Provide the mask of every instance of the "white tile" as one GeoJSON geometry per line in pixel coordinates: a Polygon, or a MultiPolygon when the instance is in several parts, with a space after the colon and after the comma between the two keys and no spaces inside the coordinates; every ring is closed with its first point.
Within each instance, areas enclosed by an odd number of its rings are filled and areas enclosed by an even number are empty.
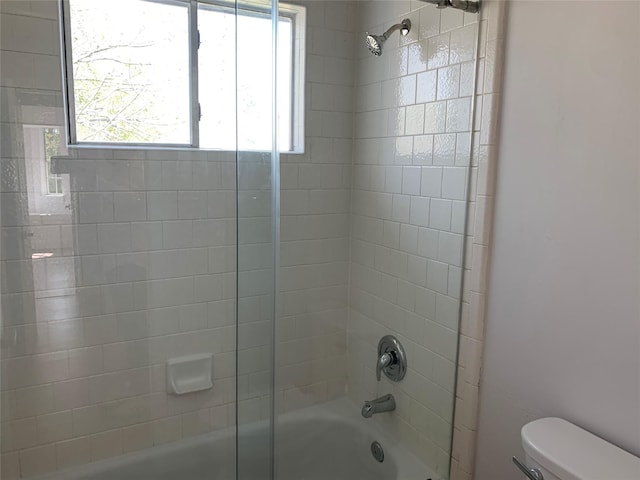
{"type": "Polygon", "coordinates": [[[104,459],[122,454],[122,430],[114,430],[105,432],[90,436],[88,440],[91,447],[91,457],[92,461],[104,459]]]}
{"type": "Polygon", "coordinates": [[[131,222],[132,247],[132,251],[143,251],[159,249],[163,247],[163,226],[161,222],[131,222]]]}
{"type": "Polygon", "coordinates": [[[464,12],[454,9],[449,8],[442,10],[441,17],[441,32],[444,32],[456,29],[458,29],[463,26],[463,16],[464,12]]]}
{"type": "Polygon", "coordinates": [[[419,33],[420,39],[431,37],[438,35],[440,31],[440,12],[438,9],[430,8],[420,8],[420,29],[419,33]]]}
{"type": "Polygon", "coordinates": [[[430,70],[448,65],[449,61],[449,34],[445,34],[434,37],[428,39],[427,48],[428,55],[427,60],[427,68],[430,70]]]}
{"type": "Polygon", "coordinates": [[[433,158],[433,135],[420,135],[414,137],[413,158],[413,165],[428,165],[432,164],[433,158]]]}
{"type": "Polygon", "coordinates": [[[424,196],[435,198],[439,198],[442,193],[442,167],[423,167],[421,172],[422,176],[421,191],[420,193],[424,196]]]}
{"type": "Polygon", "coordinates": [[[192,219],[207,218],[208,205],[207,192],[205,191],[180,191],[178,194],[178,217],[181,219],[192,219]]]}
{"type": "Polygon", "coordinates": [[[421,190],[421,167],[402,167],[402,193],[406,195],[419,195],[421,190]]]}
{"type": "Polygon", "coordinates": [[[80,223],[89,223],[112,222],[114,219],[114,198],[112,193],[82,193],[79,194],[79,219],[80,223]]]}
{"type": "Polygon", "coordinates": [[[417,86],[416,101],[419,103],[432,102],[436,100],[437,82],[437,70],[429,70],[431,71],[424,72],[417,75],[417,86]]]}
{"type": "Polygon", "coordinates": [[[445,232],[439,232],[438,251],[438,260],[454,266],[461,266],[462,262],[462,250],[463,238],[461,235],[445,232]]]}
{"type": "Polygon", "coordinates": [[[415,197],[411,197],[410,220],[410,224],[418,226],[423,226],[425,227],[429,225],[429,220],[430,200],[427,198],[413,196],[415,197]]]}
{"type": "Polygon", "coordinates": [[[425,103],[424,124],[424,133],[428,134],[441,133],[445,131],[446,113],[446,102],[425,103]]]}
{"type": "Polygon", "coordinates": [[[164,191],[152,192],[150,191],[146,193],[147,199],[147,212],[149,220],[172,220],[178,218],[178,207],[177,192],[173,191],[164,191]]]}
{"type": "Polygon", "coordinates": [[[455,165],[456,143],[456,134],[440,134],[434,136],[433,159],[433,165],[455,165]]]}
{"type": "Polygon", "coordinates": [[[426,62],[427,54],[425,46],[418,42],[415,42],[408,45],[408,73],[412,74],[420,72],[424,72],[426,69],[426,62]]]}
{"type": "Polygon", "coordinates": [[[443,294],[447,294],[448,280],[448,265],[444,263],[432,261],[428,261],[427,270],[427,288],[443,294]]]}
{"type": "Polygon", "coordinates": [[[432,291],[425,288],[416,288],[416,313],[428,319],[434,319],[436,314],[436,293],[432,291]]]}
{"type": "Polygon", "coordinates": [[[99,251],[102,253],[111,253],[130,252],[132,248],[131,223],[108,223],[106,224],[99,224],[97,228],[98,242],[99,251]]]}
{"type": "MultiPolygon", "coordinates": [[[[458,329],[458,318],[460,301],[445,295],[438,294],[436,297],[436,312],[435,321],[452,330],[457,331],[458,329]]],[[[453,384],[453,375],[450,380],[453,384]]]]}
{"type": "Polygon", "coordinates": [[[46,473],[54,471],[56,468],[56,454],[54,444],[51,444],[43,446],[20,451],[20,461],[21,473],[23,477],[27,477],[46,473]]]}
{"type": "MultiPolygon", "coordinates": [[[[470,130],[471,114],[471,97],[467,97],[465,98],[455,99],[447,101],[447,115],[446,128],[447,132],[467,132],[470,130]]],[[[468,158],[468,150],[464,152],[464,156],[468,158]]]]}
{"type": "Polygon", "coordinates": [[[385,172],[385,191],[391,193],[402,193],[402,167],[386,167],[385,172]]]}
{"type": "Polygon", "coordinates": [[[440,230],[449,231],[451,226],[451,214],[452,204],[450,200],[436,199],[432,199],[430,206],[430,218],[429,227],[440,230]]]}
{"type": "Polygon", "coordinates": [[[10,453],[4,454],[0,457],[0,474],[4,480],[18,480],[20,476],[19,454],[14,452],[10,453]]]}
{"type": "Polygon", "coordinates": [[[418,252],[421,256],[433,259],[437,259],[438,245],[438,231],[433,229],[425,228],[420,228],[418,238],[418,252]]]}
{"type": "Polygon", "coordinates": [[[402,224],[400,226],[400,243],[399,248],[404,251],[408,253],[417,253],[418,249],[418,227],[410,225],[402,224]]]}
{"type": "Polygon", "coordinates": [[[142,221],[147,219],[146,193],[142,192],[114,192],[115,216],[115,221],[119,222],[134,221],[142,221]]]}
{"type": "Polygon", "coordinates": [[[40,416],[36,418],[37,427],[38,443],[45,444],[68,439],[73,436],[73,427],[71,411],[64,411],[40,416]]]}
{"type": "Polygon", "coordinates": [[[56,443],[55,447],[56,451],[57,465],[59,469],[62,469],[84,464],[91,461],[91,450],[89,442],[83,437],[78,438],[56,443]]]}
{"type": "Polygon", "coordinates": [[[387,136],[392,136],[403,135],[405,128],[405,113],[406,109],[403,107],[398,108],[392,108],[388,109],[387,132],[387,136]]]}
{"type": "Polygon", "coordinates": [[[191,247],[193,244],[193,223],[188,220],[182,220],[178,221],[166,221],[162,222],[162,246],[167,249],[176,248],[182,248],[191,247]]]}
{"type": "Polygon", "coordinates": [[[460,65],[454,65],[447,67],[439,68],[437,71],[437,100],[445,100],[455,98],[459,96],[460,80],[460,65]]]}
{"type": "Polygon", "coordinates": [[[418,256],[409,256],[408,271],[408,280],[413,283],[420,286],[426,286],[427,261],[423,258],[418,256]]]}
{"type": "Polygon", "coordinates": [[[414,135],[423,133],[425,121],[425,111],[423,105],[419,104],[406,107],[405,125],[405,135],[414,135]]]}
{"type": "Polygon", "coordinates": [[[410,219],[410,197],[405,195],[393,195],[392,204],[392,219],[397,222],[408,223],[410,219]]]}
{"type": "Polygon", "coordinates": [[[397,104],[401,106],[411,105],[415,103],[416,99],[416,75],[408,75],[410,76],[401,77],[398,86],[398,91],[397,104]]]}
{"type": "Polygon", "coordinates": [[[450,59],[451,63],[460,63],[470,61],[474,59],[476,51],[477,33],[476,24],[472,24],[461,28],[457,28],[451,32],[450,43],[450,59]]]}
{"type": "Polygon", "coordinates": [[[396,138],[395,145],[395,152],[394,165],[411,165],[413,156],[413,137],[407,136],[401,136],[396,138]]]}
{"type": "Polygon", "coordinates": [[[103,362],[102,345],[98,346],[69,350],[69,372],[71,377],[84,377],[101,373],[103,372],[103,362]]]}
{"type": "Polygon", "coordinates": [[[467,176],[466,178],[467,169],[459,167],[444,167],[442,170],[442,197],[453,200],[465,200],[467,189],[467,176]]]}

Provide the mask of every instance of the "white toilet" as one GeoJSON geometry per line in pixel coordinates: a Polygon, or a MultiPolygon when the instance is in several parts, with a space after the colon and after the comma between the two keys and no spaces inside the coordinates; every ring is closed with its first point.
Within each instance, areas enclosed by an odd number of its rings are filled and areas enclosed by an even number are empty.
{"type": "Polygon", "coordinates": [[[640,459],[602,439],[560,418],[544,418],[532,422],[524,426],[521,432],[522,444],[526,457],[525,464],[530,469],[537,469],[542,475],[542,480],[640,480],[640,459]]]}

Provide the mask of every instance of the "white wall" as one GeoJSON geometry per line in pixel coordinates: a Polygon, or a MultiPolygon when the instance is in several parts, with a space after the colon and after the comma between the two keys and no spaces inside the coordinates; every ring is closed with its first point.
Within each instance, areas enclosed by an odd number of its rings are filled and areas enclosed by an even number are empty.
{"type": "Polygon", "coordinates": [[[307,8],[307,26],[305,124],[306,145],[304,154],[281,155],[281,226],[279,295],[280,305],[277,326],[276,370],[277,406],[279,411],[292,410],[345,394],[347,373],[346,362],[347,296],[349,248],[349,223],[354,84],[356,3],[345,1],[309,1],[298,2],[307,8]]]}
{"type": "Polygon", "coordinates": [[[483,372],[476,480],[505,480],[518,478],[509,456],[521,453],[519,431],[531,419],[546,416],[562,416],[635,453],[640,455],[640,408],[639,217],[640,51],[640,3],[630,2],[512,2],[508,22],[502,122],[488,306],[486,348],[483,372]]]}

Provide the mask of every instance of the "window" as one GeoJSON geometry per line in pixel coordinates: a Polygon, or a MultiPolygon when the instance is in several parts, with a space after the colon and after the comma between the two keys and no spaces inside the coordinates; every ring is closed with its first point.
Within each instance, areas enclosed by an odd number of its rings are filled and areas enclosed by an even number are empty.
{"type": "MultiPolygon", "coordinates": [[[[63,0],[68,124],[70,145],[93,144],[187,147],[230,150],[270,150],[272,141],[271,125],[272,113],[271,50],[272,20],[269,10],[247,4],[237,7],[222,0],[111,0],[107,2],[91,0],[63,0]]],[[[304,88],[303,77],[304,7],[279,4],[277,74],[278,145],[281,151],[301,151],[303,146],[304,88]]]]}
{"type": "Polygon", "coordinates": [[[63,195],[63,184],[62,175],[53,173],[51,158],[61,154],[61,143],[60,128],[44,128],[43,133],[45,160],[46,190],[48,195],[63,195]]]}

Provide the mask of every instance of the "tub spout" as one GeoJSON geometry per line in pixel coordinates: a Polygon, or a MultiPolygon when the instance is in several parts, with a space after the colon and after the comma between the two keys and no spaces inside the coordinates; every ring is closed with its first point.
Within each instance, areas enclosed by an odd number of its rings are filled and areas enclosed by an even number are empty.
{"type": "Polygon", "coordinates": [[[386,412],[394,411],[396,407],[395,399],[392,394],[388,394],[370,401],[365,401],[361,413],[364,418],[369,418],[376,414],[386,412]]]}

